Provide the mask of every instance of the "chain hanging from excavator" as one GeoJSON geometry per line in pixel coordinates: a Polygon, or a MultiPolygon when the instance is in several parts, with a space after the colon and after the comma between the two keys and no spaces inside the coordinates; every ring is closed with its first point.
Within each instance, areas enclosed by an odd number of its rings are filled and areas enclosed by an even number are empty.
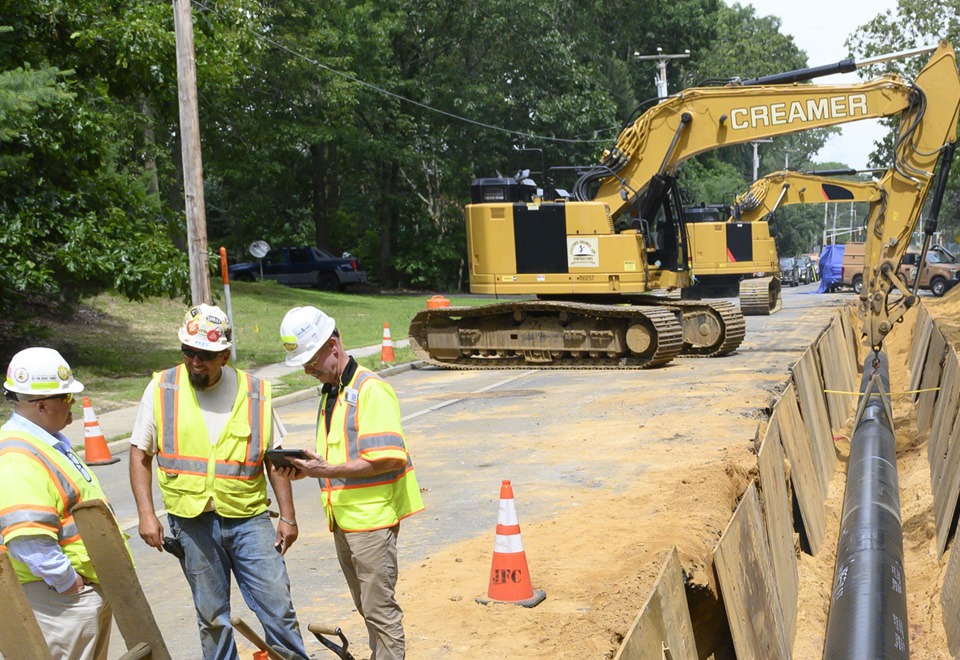
{"type": "Polygon", "coordinates": [[[665,364],[677,356],[710,357],[733,353],[743,340],[746,327],[741,313],[731,303],[677,300],[653,293],[690,287],[696,257],[691,252],[676,180],[677,167],[685,160],[709,150],[795,132],[879,117],[900,118],[893,163],[882,184],[889,194],[886,205],[869,219],[864,286],[861,295],[865,339],[877,346],[892,326],[916,300],[896,273],[931,186],[938,158],[943,154],[940,183],[945,183],[946,159],[952,152],[960,106],[960,82],[953,48],[944,41],[939,46],[856,62],[852,60],[715,87],[694,87],[663,100],[626,125],[599,165],[579,168],[571,194],[554,186],[550,169],[543,189],[526,176],[474,180],[471,203],[466,208],[468,263],[471,293],[536,296],[537,301],[519,300],[481,307],[432,309],[419,313],[410,324],[411,344],[418,356],[435,364],[463,368],[644,368],[665,364]],[[914,81],[890,73],[865,82],[842,85],[797,84],[818,77],[920,52],[934,52],[914,81]],[[894,288],[903,295],[891,299],[894,288]]]}

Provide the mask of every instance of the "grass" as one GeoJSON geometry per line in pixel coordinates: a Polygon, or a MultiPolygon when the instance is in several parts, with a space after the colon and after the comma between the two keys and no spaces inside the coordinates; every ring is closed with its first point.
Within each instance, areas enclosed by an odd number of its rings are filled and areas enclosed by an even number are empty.
{"type": "MultiPolygon", "coordinates": [[[[128,301],[115,295],[103,294],[83,300],[80,312],[68,321],[45,321],[29,328],[34,343],[59,349],[71,366],[76,377],[84,383],[98,412],[137,404],[152,372],[167,368],[182,361],[177,333],[187,308],[181,301],[150,299],[140,303],[128,301]]],[[[427,294],[407,295],[389,295],[374,293],[329,293],[283,286],[272,282],[254,283],[238,282],[230,285],[239,368],[249,368],[283,361],[284,353],[279,341],[279,326],[284,315],[291,307],[309,305],[320,308],[335,319],[347,349],[381,343],[384,322],[389,324],[394,341],[407,337],[408,324],[415,314],[426,307],[427,294]]],[[[277,393],[293,391],[318,383],[301,373],[282,377],[277,393]]],[[[485,304],[494,300],[450,297],[451,306],[485,304]]],[[[395,349],[398,364],[415,360],[410,349],[395,349]]],[[[380,368],[379,355],[360,360],[365,367],[380,368]]],[[[213,291],[217,304],[225,308],[222,289],[213,291]]]]}

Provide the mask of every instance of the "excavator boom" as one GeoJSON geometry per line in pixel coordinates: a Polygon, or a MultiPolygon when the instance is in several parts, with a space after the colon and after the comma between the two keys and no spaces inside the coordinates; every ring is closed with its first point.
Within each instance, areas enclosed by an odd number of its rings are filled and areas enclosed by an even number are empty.
{"type": "MultiPolygon", "coordinates": [[[[759,84],[689,89],[655,106],[624,129],[599,166],[585,169],[570,196],[545,194],[531,181],[506,178],[476,180],[472,188],[473,202],[466,208],[468,263],[472,293],[537,295],[539,303],[502,305],[484,312],[467,309],[421,312],[410,324],[411,343],[420,356],[439,363],[470,368],[520,365],[649,367],[665,363],[675,355],[702,356],[728,355],[743,339],[744,317],[729,304],[676,301],[649,295],[652,290],[689,287],[695,266],[675,175],[682,161],[705,151],[758,139],[871,118],[899,116],[901,125],[893,168],[881,183],[890,198],[870,219],[864,293],[865,334],[876,344],[913,300],[895,274],[932,182],[934,168],[941,149],[954,140],[960,103],[960,83],[953,49],[943,41],[913,83],[893,74],[851,85],[759,84]],[[905,292],[900,302],[887,300],[892,287],[905,292]]],[[[814,70],[789,74],[797,80],[808,78],[814,70]]]]}

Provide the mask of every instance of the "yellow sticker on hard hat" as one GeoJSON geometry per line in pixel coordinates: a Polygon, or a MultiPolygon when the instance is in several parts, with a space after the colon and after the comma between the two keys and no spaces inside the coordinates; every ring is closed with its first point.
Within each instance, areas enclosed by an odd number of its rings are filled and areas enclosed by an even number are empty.
{"type": "Polygon", "coordinates": [[[24,383],[28,380],[29,376],[28,372],[22,367],[17,369],[14,373],[14,379],[19,383],[24,383]]]}
{"type": "Polygon", "coordinates": [[[65,366],[62,365],[58,367],[58,375],[61,380],[66,381],[70,376],[70,370],[65,366]]]}

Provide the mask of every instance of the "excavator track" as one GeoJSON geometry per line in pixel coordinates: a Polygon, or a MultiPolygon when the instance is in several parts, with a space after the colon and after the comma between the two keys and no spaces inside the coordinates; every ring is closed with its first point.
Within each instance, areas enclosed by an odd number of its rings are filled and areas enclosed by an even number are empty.
{"type": "Polygon", "coordinates": [[[647,304],[663,306],[680,314],[683,328],[683,348],[679,357],[719,357],[733,352],[740,346],[745,337],[745,320],[739,309],[731,303],[724,301],[686,301],[661,298],[654,296],[630,297],[630,302],[634,304],[647,304]]]}
{"type": "Polygon", "coordinates": [[[414,317],[409,327],[410,345],[419,359],[431,364],[456,369],[577,369],[641,369],[659,367],[671,361],[683,349],[683,330],[678,312],[661,306],[608,305],[545,301],[519,301],[476,307],[452,307],[423,310],[414,317]]]}
{"type": "Polygon", "coordinates": [[[740,310],[745,315],[770,315],[780,310],[782,306],[780,279],[775,276],[745,279],[741,281],[739,290],[740,310]]]}

